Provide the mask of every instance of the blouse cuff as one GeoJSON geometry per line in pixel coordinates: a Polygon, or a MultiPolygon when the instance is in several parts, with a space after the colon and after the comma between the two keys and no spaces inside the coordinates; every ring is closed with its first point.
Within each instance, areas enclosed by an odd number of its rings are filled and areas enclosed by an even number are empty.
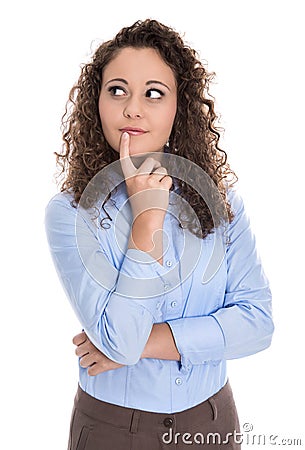
{"type": "Polygon", "coordinates": [[[214,316],[210,315],[211,316],[182,318],[166,321],[171,328],[177,348],[181,356],[181,364],[184,369],[189,369],[193,365],[205,364],[211,361],[220,360],[224,358],[224,352],[225,346],[224,337],[220,326],[214,316]]]}

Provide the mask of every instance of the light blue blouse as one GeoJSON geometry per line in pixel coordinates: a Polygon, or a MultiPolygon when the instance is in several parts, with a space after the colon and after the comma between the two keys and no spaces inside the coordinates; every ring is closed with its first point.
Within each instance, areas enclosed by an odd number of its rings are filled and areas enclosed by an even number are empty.
{"type": "Polygon", "coordinates": [[[162,266],[144,252],[127,248],[132,217],[124,182],[104,207],[111,218],[107,230],[101,227],[90,211],[71,206],[72,196],[68,193],[57,194],[49,203],[46,209],[46,230],[49,244],[54,263],[68,298],[82,326],[92,341],[104,354],[124,367],[94,376],[89,376],[86,369],[80,368],[80,385],[84,391],[98,399],[118,405],[142,410],[167,413],[178,412],[194,406],[205,400],[222,388],[227,381],[226,360],[243,357],[266,349],[270,344],[273,332],[273,324],[271,310],[271,292],[258,255],[255,241],[241,196],[231,188],[227,194],[235,215],[234,221],[224,230],[222,226],[203,240],[180,228],[174,213],[175,193],[170,192],[170,204],[165,219],[164,257],[162,266]],[[167,322],[171,328],[182,362],[154,359],[141,359],[141,355],[154,323],[167,322]]]}

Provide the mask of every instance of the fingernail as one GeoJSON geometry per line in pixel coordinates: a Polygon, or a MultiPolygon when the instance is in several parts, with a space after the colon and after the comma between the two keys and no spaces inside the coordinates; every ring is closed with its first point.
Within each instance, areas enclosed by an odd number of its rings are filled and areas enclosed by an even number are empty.
{"type": "Polygon", "coordinates": [[[129,136],[130,135],[126,132],[125,131],[122,135],[122,137],[125,141],[129,136]]]}

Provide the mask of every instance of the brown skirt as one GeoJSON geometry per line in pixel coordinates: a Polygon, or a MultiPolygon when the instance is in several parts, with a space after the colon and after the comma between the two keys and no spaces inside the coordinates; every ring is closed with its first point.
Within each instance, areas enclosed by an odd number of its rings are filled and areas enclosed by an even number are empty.
{"type": "Polygon", "coordinates": [[[204,402],[194,407],[178,413],[168,414],[149,412],[118,406],[98,400],[86,393],[79,387],[75,399],[71,421],[69,443],[68,450],[146,450],[187,449],[191,446],[206,450],[227,449],[239,450],[241,439],[238,417],[230,385],[227,383],[221,390],[204,402]]]}

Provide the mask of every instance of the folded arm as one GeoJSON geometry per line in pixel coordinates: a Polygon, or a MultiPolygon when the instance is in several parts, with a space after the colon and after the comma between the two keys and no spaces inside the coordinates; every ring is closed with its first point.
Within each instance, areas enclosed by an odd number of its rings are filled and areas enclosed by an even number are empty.
{"type": "MultiPolygon", "coordinates": [[[[160,321],[162,304],[164,300],[164,282],[162,278],[162,267],[156,260],[146,253],[135,249],[126,249],[119,271],[115,269],[114,264],[110,262],[106,251],[102,248],[96,229],[92,224],[91,217],[87,217],[85,212],[71,207],[69,196],[58,196],[49,203],[46,213],[46,228],[49,244],[56,269],[72,306],[84,330],[94,345],[106,356],[117,363],[126,365],[135,364],[140,358],[151,332],[153,324],[160,321]]],[[[118,230],[125,233],[128,237],[128,230],[118,230]]]]}
{"type": "MultiPolygon", "coordinates": [[[[88,369],[88,374],[94,376],[106,371],[118,369],[124,365],[122,365],[113,361],[104,355],[99,349],[94,346],[84,331],[73,338],[73,342],[77,347],[75,351],[76,355],[80,358],[80,366],[88,369]]],[[[169,327],[166,323],[162,323],[153,325],[151,333],[143,352],[140,358],[153,358],[180,361],[180,355],[177,350],[173,336],[169,327]]]]}
{"type": "Polygon", "coordinates": [[[263,270],[261,262],[257,252],[255,238],[251,230],[249,219],[245,211],[241,197],[232,191],[229,198],[235,214],[235,218],[226,231],[229,241],[226,251],[227,281],[223,303],[218,310],[208,315],[174,319],[168,321],[174,337],[177,348],[181,356],[181,362],[183,366],[188,367],[195,364],[205,364],[210,361],[216,360],[241,358],[256,353],[265,349],[270,345],[274,328],[272,317],[271,300],[271,294],[269,283],[263,270]]]}

